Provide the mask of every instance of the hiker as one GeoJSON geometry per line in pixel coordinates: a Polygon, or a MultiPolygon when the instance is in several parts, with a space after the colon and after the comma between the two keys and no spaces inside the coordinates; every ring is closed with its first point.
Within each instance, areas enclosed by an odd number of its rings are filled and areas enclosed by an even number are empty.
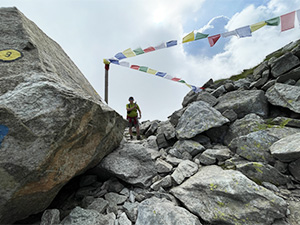
{"type": "Polygon", "coordinates": [[[131,141],[133,139],[132,130],[132,126],[135,126],[137,135],[137,139],[140,140],[141,140],[139,127],[139,123],[138,119],[142,118],[141,117],[141,111],[139,107],[136,102],[134,104],[134,98],[132,97],[130,97],[129,100],[130,103],[126,105],[127,115],[127,119],[129,123],[129,129],[130,137],[131,141]],[[139,113],[139,118],[138,115],[137,110],[139,113]]]}

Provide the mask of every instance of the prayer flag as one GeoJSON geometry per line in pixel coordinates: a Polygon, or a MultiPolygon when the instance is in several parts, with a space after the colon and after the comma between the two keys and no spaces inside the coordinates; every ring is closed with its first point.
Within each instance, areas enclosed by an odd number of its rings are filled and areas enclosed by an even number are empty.
{"type": "Polygon", "coordinates": [[[103,59],[103,63],[106,64],[110,64],[110,61],[106,59],[103,59]]]}
{"type": "Polygon", "coordinates": [[[209,34],[205,34],[197,32],[196,35],[195,40],[204,39],[202,38],[206,38],[210,35],[209,34]]]}
{"type": "Polygon", "coordinates": [[[270,19],[264,22],[268,23],[267,24],[267,25],[272,26],[278,26],[280,22],[280,17],[277,17],[270,19]]]}
{"type": "Polygon", "coordinates": [[[139,55],[144,53],[144,51],[140,48],[136,48],[138,49],[133,50],[136,55],[139,55]]]}
{"type": "Polygon", "coordinates": [[[157,71],[150,68],[148,68],[147,73],[149,73],[154,75],[158,72],[157,71]]]}
{"type": "Polygon", "coordinates": [[[156,50],[166,48],[166,44],[164,43],[159,44],[161,45],[155,46],[155,48],[156,50]]]}
{"type": "Polygon", "coordinates": [[[225,38],[231,36],[237,36],[237,32],[234,30],[233,31],[229,31],[221,34],[222,37],[225,38]]]}
{"type": "Polygon", "coordinates": [[[209,43],[211,47],[215,45],[215,44],[219,39],[221,36],[220,34],[216,35],[210,36],[208,38],[209,43]]]}
{"type": "Polygon", "coordinates": [[[173,40],[171,41],[170,41],[166,43],[167,47],[171,47],[177,45],[177,40],[173,40]]]}
{"type": "Polygon", "coordinates": [[[187,83],[183,80],[179,80],[179,82],[183,83],[187,83]]]}
{"type": "Polygon", "coordinates": [[[189,41],[194,41],[195,39],[195,35],[193,30],[192,32],[187,35],[183,38],[182,43],[191,42],[189,41]]]}
{"type": "Polygon", "coordinates": [[[236,29],[236,31],[239,37],[242,38],[247,37],[251,37],[252,35],[251,30],[249,25],[247,26],[246,26],[236,29]]]}
{"type": "Polygon", "coordinates": [[[180,81],[182,79],[178,78],[175,77],[170,80],[176,81],[180,81]]]}
{"type": "Polygon", "coordinates": [[[205,88],[199,87],[198,87],[191,85],[192,90],[196,93],[202,92],[201,91],[205,88]]]}
{"type": "Polygon", "coordinates": [[[109,59],[110,62],[116,64],[120,65],[119,64],[119,60],[113,59],[109,59]]]}
{"type": "Polygon", "coordinates": [[[264,21],[257,23],[250,26],[251,32],[253,32],[261,28],[266,25],[268,24],[264,21]]]}
{"type": "Polygon", "coordinates": [[[119,60],[126,58],[126,56],[121,52],[120,52],[116,54],[115,57],[116,58],[119,60]]]}
{"type": "Polygon", "coordinates": [[[146,54],[147,53],[153,51],[155,51],[155,48],[153,47],[149,47],[143,50],[146,54]]]}
{"type": "Polygon", "coordinates": [[[130,67],[130,63],[128,62],[123,61],[119,63],[120,65],[126,67],[130,67]]]}
{"type": "Polygon", "coordinates": [[[131,68],[132,69],[139,70],[140,66],[136,65],[131,65],[130,69],[131,68]]]}
{"type": "Polygon", "coordinates": [[[168,74],[167,74],[163,77],[170,80],[172,80],[173,76],[172,76],[168,74]]]}
{"type": "Polygon", "coordinates": [[[126,50],[122,52],[127,58],[129,57],[133,57],[137,55],[131,50],[133,49],[130,48],[128,49],[126,49],[126,50]]]}
{"type": "Polygon", "coordinates": [[[284,15],[283,15],[279,18],[281,18],[281,31],[284,31],[294,28],[295,18],[295,11],[292,12],[284,15]]]}
{"type": "Polygon", "coordinates": [[[193,87],[189,84],[185,83],[189,88],[191,88],[193,87]]]}
{"type": "Polygon", "coordinates": [[[139,71],[146,72],[147,72],[148,68],[149,67],[141,66],[140,65],[139,71]]]}
{"type": "Polygon", "coordinates": [[[300,10],[297,10],[297,17],[299,25],[300,25],[300,10]]]}
{"type": "Polygon", "coordinates": [[[162,77],[163,77],[167,74],[162,72],[161,72],[157,72],[156,75],[162,77]]]}

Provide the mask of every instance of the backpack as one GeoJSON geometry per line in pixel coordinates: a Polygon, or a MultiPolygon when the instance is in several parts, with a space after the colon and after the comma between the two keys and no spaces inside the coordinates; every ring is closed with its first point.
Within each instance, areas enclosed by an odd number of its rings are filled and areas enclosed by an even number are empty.
{"type": "MultiPolygon", "coordinates": [[[[130,108],[130,104],[131,103],[127,104],[127,108],[130,108]]],[[[131,114],[129,113],[133,110],[129,111],[125,110],[127,111],[127,114],[131,114]]],[[[134,103],[135,105],[137,104],[135,103],[134,103]]]]}

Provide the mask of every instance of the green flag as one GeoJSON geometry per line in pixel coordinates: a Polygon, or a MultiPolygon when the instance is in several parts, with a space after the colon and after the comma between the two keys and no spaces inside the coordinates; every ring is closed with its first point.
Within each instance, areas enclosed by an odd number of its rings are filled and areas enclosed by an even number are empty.
{"type": "Polygon", "coordinates": [[[277,17],[270,19],[264,22],[268,23],[267,24],[267,25],[272,26],[278,26],[280,22],[280,17],[277,17]]]}
{"type": "Polygon", "coordinates": [[[195,40],[204,39],[202,38],[206,38],[210,35],[209,34],[205,34],[197,32],[196,35],[195,40]]]}
{"type": "Polygon", "coordinates": [[[145,52],[140,48],[138,48],[132,51],[137,55],[143,54],[145,52]]]}

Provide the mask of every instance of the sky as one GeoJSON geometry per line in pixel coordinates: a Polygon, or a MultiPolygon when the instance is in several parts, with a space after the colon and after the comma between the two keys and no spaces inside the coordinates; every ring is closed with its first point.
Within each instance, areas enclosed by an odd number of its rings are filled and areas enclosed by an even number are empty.
{"type": "MultiPolygon", "coordinates": [[[[276,17],[292,11],[300,9],[300,0],[155,0],[11,0],[1,0],[0,7],[7,7],[15,6],[28,18],[38,25],[46,34],[60,45],[77,66],[100,96],[104,100],[104,68],[103,59],[112,57],[119,52],[129,48],[145,48],[172,40],[179,40],[192,31],[196,31],[213,35],[221,33],[276,17]]],[[[181,78],[190,84],[201,86],[210,79],[216,80],[229,77],[257,65],[270,53],[293,41],[300,39],[300,29],[296,19],[296,28],[280,33],[280,27],[266,26],[253,33],[252,37],[242,38],[233,37],[229,38],[222,38],[211,48],[206,38],[196,41],[126,59],[129,63],[149,67],[181,78]]],[[[181,108],[183,99],[190,90],[186,85],[117,65],[111,64],[109,74],[108,105],[125,118],[126,114],[126,105],[130,96],[134,97],[142,112],[141,121],[150,120],[156,120],[164,121],[175,111],[181,108]]]]}

